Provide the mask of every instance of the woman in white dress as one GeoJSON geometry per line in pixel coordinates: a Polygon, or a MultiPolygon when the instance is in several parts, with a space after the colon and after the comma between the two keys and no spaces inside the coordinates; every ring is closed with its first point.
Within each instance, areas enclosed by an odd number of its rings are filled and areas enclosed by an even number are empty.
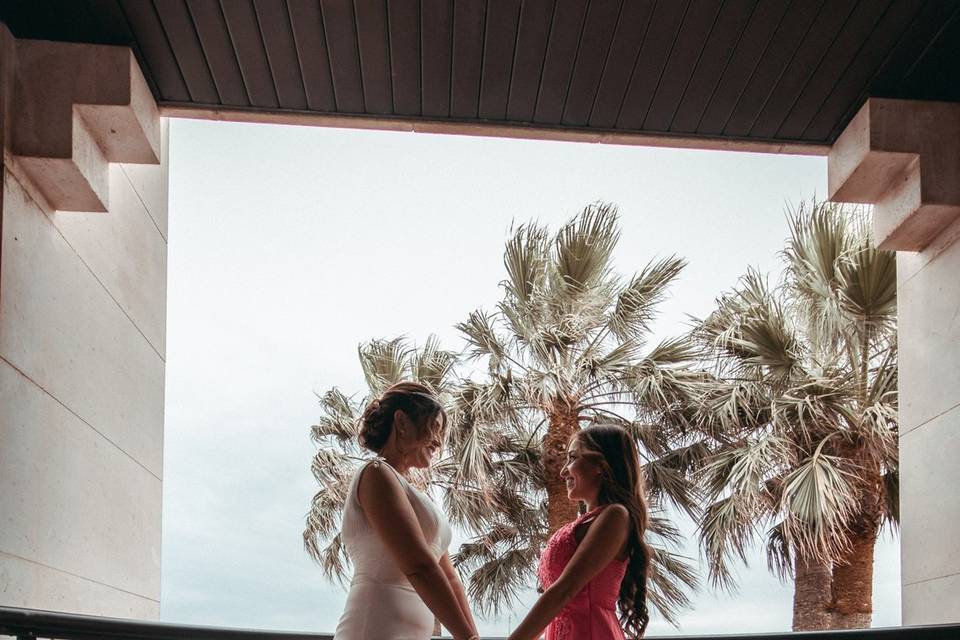
{"type": "Polygon", "coordinates": [[[345,607],[333,640],[426,640],[431,637],[436,617],[456,640],[479,640],[463,586],[447,554],[452,532],[445,517],[428,496],[410,483],[406,475],[412,468],[427,468],[441,446],[442,433],[446,426],[446,415],[434,394],[424,385],[406,382],[394,385],[365,409],[360,426],[360,443],[378,456],[360,469],[350,484],[343,513],[341,535],[355,569],[345,607]]]}

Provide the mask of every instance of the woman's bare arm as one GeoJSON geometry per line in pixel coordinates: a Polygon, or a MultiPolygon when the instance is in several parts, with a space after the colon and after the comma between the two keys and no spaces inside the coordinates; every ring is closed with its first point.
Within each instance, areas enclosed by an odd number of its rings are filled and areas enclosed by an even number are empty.
{"type": "Polygon", "coordinates": [[[392,470],[382,465],[370,465],[361,472],[358,489],[358,497],[368,521],[387,549],[392,558],[430,610],[453,635],[456,640],[466,640],[476,634],[475,626],[470,618],[464,615],[455,593],[432,550],[424,538],[419,522],[400,481],[392,470]]]}
{"type": "Polygon", "coordinates": [[[561,575],[540,597],[514,632],[509,636],[509,640],[534,640],[541,632],[569,601],[585,587],[587,583],[616,558],[626,543],[630,524],[628,511],[622,505],[614,504],[604,509],[590,525],[585,536],[561,575]]]}
{"type": "Polygon", "coordinates": [[[464,587],[457,571],[453,566],[448,554],[445,553],[440,561],[440,565],[449,582],[457,600],[460,605],[461,611],[472,626],[476,626],[469,606],[469,602],[464,587]]]}

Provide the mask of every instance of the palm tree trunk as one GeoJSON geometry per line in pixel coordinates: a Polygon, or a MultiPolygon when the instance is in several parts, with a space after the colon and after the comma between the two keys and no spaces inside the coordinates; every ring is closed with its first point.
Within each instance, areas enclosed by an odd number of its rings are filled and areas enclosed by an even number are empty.
{"type": "Polygon", "coordinates": [[[795,555],[795,570],[792,631],[826,630],[831,628],[831,568],[829,563],[805,558],[797,551],[795,555]]]}
{"type": "MultiPolygon", "coordinates": [[[[874,552],[881,522],[882,481],[878,464],[865,455],[863,451],[854,451],[846,456],[859,467],[859,478],[861,485],[859,509],[849,527],[849,546],[837,557],[833,570],[831,611],[833,629],[861,629],[870,628],[872,621],[872,599],[874,552]]],[[[861,408],[866,406],[867,392],[866,367],[868,340],[865,336],[861,345],[861,381],[862,387],[861,408]]],[[[867,336],[867,327],[862,332],[867,336]]]]}
{"type": "Polygon", "coordinates": [[[874,551],[879,525],[876,519],[865,518],[863,523],[851,533],[850,547],[833,568],[832,595],[833,625],[834,629],[857,629],[870,627],[872,618],[872,598],[874,551]]]}
{"type": "Polygon", "coordinates": [[[548,503],[548,536],[552,534],[563,525],[577,518],[578,505],[568,499],[565,481],[560,477],[560,473],[566,462],[566,453],[570,438],[579,430],[578,416],[574,410],[563,410],[567,407],[558,403],[557,409],[550,414],[548,429],[543,444],[543,462],[548,503]]]}

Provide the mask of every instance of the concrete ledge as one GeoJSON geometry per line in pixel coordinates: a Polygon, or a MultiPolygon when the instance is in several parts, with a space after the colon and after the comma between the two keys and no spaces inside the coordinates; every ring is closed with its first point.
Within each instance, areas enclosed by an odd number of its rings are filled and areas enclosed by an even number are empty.
{"type": "Polygon", "coordinates": [[[158,111],[141,72],[130,50],[123,47],[26,40],[17,40],[15,86],[8,130],[7,150],[51,208],[63,211],[106,211],[109,207],[108,162],[158,164],[160,156],[160,128],[158,111]]]}
{"type": "Polygon", "coordinates": [[[874,238],[881,249],[903,251],[922,251],[942,231],[960,217],[960,154],[955,153],[960,143],[960,104],[871,98],[860,110],[837,140],[828,155],[828,190],[832,201],[874,204],[874,238]]]}
{"type": "Polygon", "coordinates": [[[675,134],[652,134],[611,130],[588,130],[554,126],[513,123],[464,121],[434,121],[417,118],[390,117],[363,115],[332,115],[292,110],[279,110],[269,111],[194,104],[162,103],[160,107],[161,116],[170,117],[237,122],[337,128],[522,139],[669,148],[818,156],[828,155],[829,146],[787,141],[741,139],[675,134]]]}

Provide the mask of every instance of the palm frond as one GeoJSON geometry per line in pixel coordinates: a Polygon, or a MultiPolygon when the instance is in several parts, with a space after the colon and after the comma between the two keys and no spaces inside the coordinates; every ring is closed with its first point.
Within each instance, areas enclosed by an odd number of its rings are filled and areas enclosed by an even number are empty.
{"type": "Polygon", "coordinates": [[[335,387],[320,396],[322,416],[318,423],[311,428],[311,438],[320,445],[325,438],[332,437],[347,446],[353,443],[358,435],[358,422],[359,412],[354,403],[335,387]]]}
{"type": "Polygon", "coordinates": [[[675,460],[659,458],[646,463],[643,467],[648,492],[652,498],[661,502],[668,501],[694,519],[697,517],[700,503],[698,493],[688,476],[671,464],[675,460]]]}
{"type": "Polygon", "coordinates": [[[507,279],[503,284],[509,297],[518,305],[529,305],[535,295],[545,287],[549,257],[549,237],[546,229],[535,224],[531,223],[516,228],[506,246],[504,254],[504,263],[507,273],[507,279]]]}
{"type": "Polygon", "coordinates": [[[899,528],[900,520],[900,498],[899,469],[891,469],[882,475],[883,501],[883,518],[885,524],[895,530],[899,528]]]}
{"type": "Polygon", "coordinates": [[[467,321],[456,324],[456,329],[466,338],[468,346],[468,357],[474,359],[486,357],[491,359],[491,371],[499,370],[501,362],[506,356],[508,352],[506,343],[497,335],[493,317],[481,311],[474,311],[469,314],[467,321]]]}
{"type": "Polygon", "coordinates": [[[471,486],[464,483],[451,483],[444,492],[444,506],[451,523],[474,532],[481,531],[487,526],[495,512],[492,503],[492,489],[488,487],[481,487],[471,486]]]}
{"type": "Polygon", "coordinates": [[[595,289],[609,275],[611,255],[620,238],[617,209],[613,204],[597,203],[588,206],[558,231],[554,242],[552,259],[556,273],[555,289],[574,299],[578,299],[583,295],[595,289]]]}
{"type": "Polygon", "coordinates": [[[788,516],[784,521],[784,535],[808,558],[832,558],[838,549],[846,545],[848,532],[846,526],[856,508],[858,495],[852,473],[842,468],[843,459],[822,453],[823,442],[817,450],[785,477],[781,502],[788,516]]]}
{"type": "Polygon", "coordinates": [[[408,365],[411,348],[405,338],[401,337],[389,340],[376,339],[362,345],[358,349],[360,364],[366,382],[371,394],[380,395],[390,386],[409,378],[409,369],[408,365]]]}
{"type": "Polygon", "coordinates": [[[686,265],[686,260],[672,256],[655,262],[651,261],[618,292],[613,311],[609,314],[608,324],[612,333],[622,341],[636,340],[650,330],[650,324],[656,316],[656,306],[664,300],[667,289],[675,280],[686,265]]]}
{"type": "Polygon", "coordinates": [[[675,626],[679,625],[679,613],[692,605],[688,593],[699,588],[699,580],[688,558],[661,548],[653,547],[649,580],[648,599],[653,608],[669,623],[675,626]]]}
{"type": "Polygon", "coordinates": [[[896,275],[896,253],[878,250],[870,240],[868,232],[864,232],[840,263],[838,289],[838,298],[841,309],[854,318],[871,325],[894,322],[896,318],[897,288],[896,275]]]}
{"type": "Polygon", "coordinates": [[[525,535],[519,530],[506,526],[499,526],[491,529],[488,533],[462,545],[459,550],[451,559],[458,571],[468,574],[467,585],[468,596],[483,615],[495,614],[517,602],[522,591],[532,583],[539,551],[539,541],[525,535]]]}
{"type": "Polygon", "coordinates": [[[794,578],[794,560],[790,542],[784,532],[784,524],[781,522],[772,527],[768,532],[767,536],[766,553],[768,570],[784,582],[794,578]]]}
{"type": "Polygon", "coordinates": [[[327,580],[338,583],[345,588],[351,564],[346,548],[339,533],[331,539],[327,545],[315,553],[308,547],[311,554],[319,564],[327,580]]]}
{"type": "Polygon", "coordinates": [[[448,393],[452,382],[451,378],[458,359],[455,353],[442,349],[437,336],[432,335],[427,338],[426,344],[410,353],[410,371],[412,378],[434,390],[439,396],[448,393]]]}
{"type": "Polygon", "coordinates": [[[716,501],[705,508],[699,527],[701,547],[707,560],[709,581],[715,586],[731,592],[735,586],[735,577],[731,569],[731,561],[738,560],[746,565],[748,550],[753,541],[755,531],[753,525],[756,516],[753,502],[744,496],[734,494],[716,501]]]}

